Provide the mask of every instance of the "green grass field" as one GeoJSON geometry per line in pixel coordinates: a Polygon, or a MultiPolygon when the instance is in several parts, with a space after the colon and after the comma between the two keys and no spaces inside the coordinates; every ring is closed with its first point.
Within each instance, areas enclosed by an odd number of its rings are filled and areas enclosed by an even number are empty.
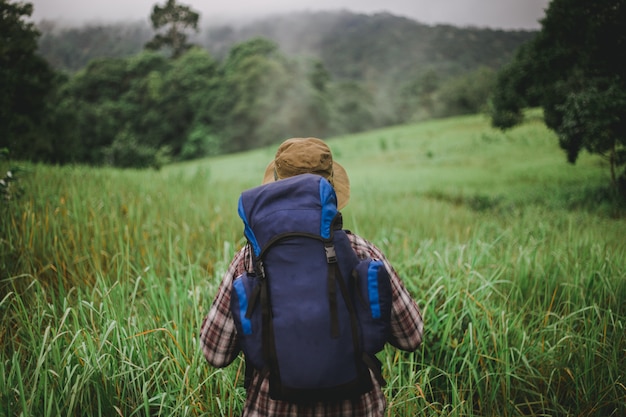
{"type": "MultiPolygon", "coordinates": [[[[384,249],[423,311],[425,322],[424,344],[418,352],[406,353],[389,349],[382,353],[389,416],[626,416],[626,209],[610,197],[608,166],[599,158],[584,154],[575,166],[567,164],[554,135],[545,128],[538,112],[532,112],[524,125],[505,133],[491,129],[485,116],[464,117],[390,128],[328,140],[337,160],[347,169],[352,181],[352,200],[344,212],[344,225],[384,249]]],[[[0,204],[0,416],[239,416],[244,398],[241,361],[219,371],[206,365],[197,342],[199,326],[234,251],[244,243],[236,208],[239,192],[260,183],[265,166],[273,158],[276,147],[169,166],[157,172],[25,164],[21,182],[26,193],[19,199],[0,204]]]]}

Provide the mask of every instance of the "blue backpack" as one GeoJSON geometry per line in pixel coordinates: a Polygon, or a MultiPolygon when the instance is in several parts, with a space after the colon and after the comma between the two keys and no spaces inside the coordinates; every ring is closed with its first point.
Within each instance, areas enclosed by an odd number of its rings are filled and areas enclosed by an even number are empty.
{"type": "Polygon", "coordinates": [[[297,403],[340,400],[356,397],[372,389],[370,370],[383,386],[381,365],[374,354],[382,350],[389,338],[392,295],[389,275],[382,262],[370,259],[359,260],[342,226],[341,215],[337,208],[335,190],[325,178],[312,174],[303,174],[264,185],[243,192],[239,200],[238,212],[244,224],[244,233],[253,252],[254,271],[245,273],[234,280],[231,301],[231,308],[248,368],[252,366],[269,377],[271,398],[297,403]]]}

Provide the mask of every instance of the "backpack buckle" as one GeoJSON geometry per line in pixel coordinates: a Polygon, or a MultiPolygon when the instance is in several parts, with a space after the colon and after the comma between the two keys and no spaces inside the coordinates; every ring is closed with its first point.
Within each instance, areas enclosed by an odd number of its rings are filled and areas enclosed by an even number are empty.
{"type": "Polygon", "coordinates": [[[328,264],[329,263],[333,263],[337,262],[337,260],[335,248],[333,244],[326,244],[325,247],[326,256],[328,264]]]}
{"type": "Polygon", "coordinates": [[[261,280],[265,278],[265,270],[263,261],[259,259],[256,263],[255,268],[255,273],[261,280]]]}

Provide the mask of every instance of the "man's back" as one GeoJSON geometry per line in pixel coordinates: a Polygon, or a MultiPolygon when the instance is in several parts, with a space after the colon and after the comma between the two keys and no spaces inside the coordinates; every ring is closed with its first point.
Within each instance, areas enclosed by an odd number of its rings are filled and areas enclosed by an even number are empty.
{"type": "MultiPolygon", "coordinates": [[[[373,387],[369,391],[349,399],[329,401],[316,401],[305,405],[271,398],[268,373],[253,369],[246,391],[247,396],[243,416],[267,416],[330,417],[350,415],[362,417],[383,417],[386,404],[380,383],[374,375],[368,375],[373,387]]],[[[239,355],[244,330],[237,328],[231,309],[231,302],[234,298],[233,283],[242,274],[255,272],[255,249],[249,244],[236,253],[221,283],[210,310],[202,324],[200,339],[204,355],[209,363],[217,368],[229,365],[239,355]]],[[[345,169],[333,161],[331,151],[324,142],[315,138],[293,138],[282,143],[274,159],[267,167],[263,180],[265,184],[307,173],[314,173],[327,179],[336,193],[338,211],[347,204],[350,194],[349,181],[345,169]]],[[[388,343],[400,349],[411,351],[417,349],[422,340],[423,324],[420,310],[404,286],[398,275],[384,255],[375,245],[354,234],[346,233],[348,245],[359,260],[369,258],[378,260],[388,274],[391,291],[390,328],[388,343]]]]}

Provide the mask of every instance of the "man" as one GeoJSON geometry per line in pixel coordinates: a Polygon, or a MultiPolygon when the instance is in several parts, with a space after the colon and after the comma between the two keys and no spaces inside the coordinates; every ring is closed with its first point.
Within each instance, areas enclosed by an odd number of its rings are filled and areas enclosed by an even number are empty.
{"type": "MultiPolygon", "coordinates": [[[[247,391],[247,397],[242,417],[282,417],[286,416],[313,417],[357,416],[362,417],[383,417],[386,403],[381,387],[376,378],[372,378],[373,389],[357,398],[328,403],[318,402],[307,404],[297,404],[271,399],[269,393],[269,380],[254,369],[247,391]]],[[[306,173],[311,173],[323,176],[333,185],[337,198],[337,205],[340,210],[347,204],[350,194],[349,180],[346,172],[338,163],[334,162],[329,147],[318,138],[292,138],[282,143],[278,149],[274,159],[268,166],[264,175],[263,184],[306,173]]],[[[252,253],[247,244],[234,257],[222,281],[210,310],[202,323],[200,339],[204,355],[210,364],[216,367],[224,367],[230,364],[240,352],[236,328],[230,309],[231,291],[234,279],[246,271],[252,271],[252,253]]],[[[383,262],[391,277],[392,297],[391,332],[389,343],[402,350],[411,351],[416,350],[422,341],[423,322],[420,310],[395,271],[380,249],[357,235],[348,233],[349,240],[359,259],[369,257],[383,262]]]]}

